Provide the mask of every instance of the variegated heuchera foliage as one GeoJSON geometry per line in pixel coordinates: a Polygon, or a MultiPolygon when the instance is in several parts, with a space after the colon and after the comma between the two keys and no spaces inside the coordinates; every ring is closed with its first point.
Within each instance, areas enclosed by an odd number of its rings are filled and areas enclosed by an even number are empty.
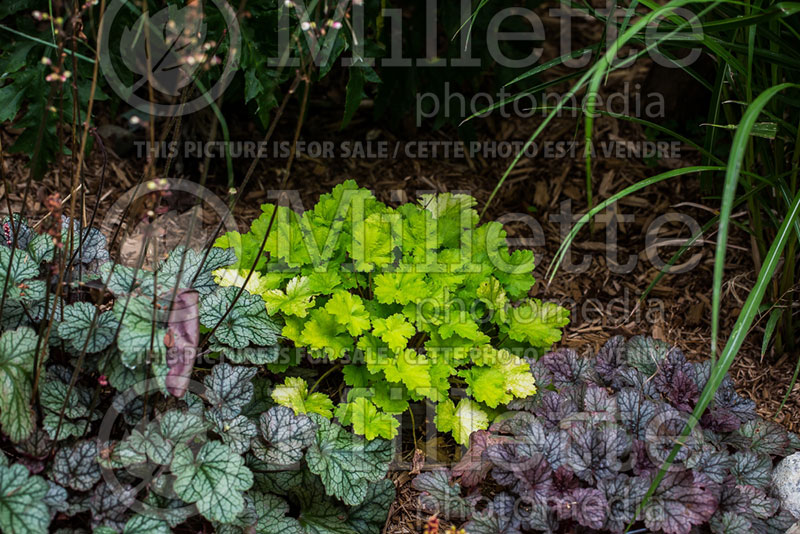
{"type": "Polygon", "coordinates": [[[66,218],[36,231],[21,219],[4,220],[0,267],[2,333],[0,337],[0,429],[5,437],[0,446],[0,531],[37,534],[50,531],[136,534],[180,530],[268,534],[376,534],[381,531],[395,493],[393,483],[385,478],[395,451],[388,440],[397,434],[398,417],[414,400],[435,403],[437,427],[465,445],[474,430],[486,429],[507,402],[537,393],[529,362],[557,341],[567,320],[565,310],[527,297],[533,283],[530,251],[509,251],[501,224],[478,225],[473,199],[463,195],[426,196],[392,210],[349,181],[302,215],[268,204],[248,234],[228,234],[207,250],[176,249],[152,268],[112,263],[103,234],[66,218]],[[346,385],[338,395],[331,382],[346,385]],[[261,242],[272,224],[263,252],[261,242]]]}
{"type": "Polygon", "coordinates": [[[651,338],[635,337],[627,341],[615,336],[593,357],[585,358],[568,349],[548,353],[532,365],[542,394],[511,403],[509,412],[494,422],[490,430],[473,433],[469,450],[455,467],[420,474],[412,483],[423,494],[422,504],[428,511],[465,525],[468,534],[518,534],[522,532],[579,532],[622,533],[633,523],[632,531],[672,534],[710,532],[714,534],[784,534],[795,521],[770,491],[773,462],[800,449],[800,439],[777,424],[757,417],[754,403],[739,396],[727,376],[697,428],[687,439],[660,485],[643,506],[651,482],[677,442],[710,375],[710,362],[690,363],[679,349],[651,338]],[[480,487],[492,490],[482,496],[480,487]]]}
{"type": "MultiPolygon", "coordinates": [[[[566,309],[527,296],[533,286],[533,256],[530,250],[510,251],[502,224],[494,222],[479,225],[473,197],[457,194],[422,195],[420,201],[391,208],[377,200],[371,192],[348,180],[326,195],[311,209],[299,214],[288,207],[266,204],[247,234],[229,233],[216,242],[217,247],[236,250],[238,265],[215,272],[220,285],[243,286],[251,296],[262,299],[272,319],[281,325],[281,335],[315,361],[341,363],[344,382],[350,388],[345,402],[338,402],[321,392],[311,391],[303,378],[289,377],[272,393],[275,401],[300,413],[314,413],[337,420],[370,439],[395,437],[398,424],[395,415],[406,411],[411,401],[428,401],[436,405],[436,425],[440,431],[451,433],[458,443],[467,444],[471,431],[486,429],[499,408],[514,399],[526,398],[538,391],[527,361],[542,354],[561,338],[561,328],[569,321],[566,309]]],[[[288,357],[272,363],[285,368],[293,359],[288,357]]]]}
{"type": "Polygon", "coordinates": [[[102,234],[63,221],[62,229],[39,235],[20,219],[3,221],[0,272],[2,332],[0,339],[0,477],[0,533],[41,534],[48,532],[141,534],[213,530],[220,533],[379,534],[395,494],[392,482],[385,479],[394,452],[389,440],[366,440],[327,418],[276,405],[269,373],[261,364],[277,360],[280,328],[271,318],[261,297],[245,293],[236,301],[237,288],[216,285],[211,271],[235,264],[233,251],[216,248],[201,252],[179,248],[151,271],[111,263],[102,234]],[[209,358],[195,366],[198,349],[209,358]],[[200,335],[209,337],[203,346],[200,335]]]}

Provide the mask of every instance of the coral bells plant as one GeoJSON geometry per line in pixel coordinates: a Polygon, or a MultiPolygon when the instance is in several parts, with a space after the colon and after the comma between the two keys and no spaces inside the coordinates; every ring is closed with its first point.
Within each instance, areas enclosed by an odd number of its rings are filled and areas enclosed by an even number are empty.
{"type": "Polygon", "coordinates": [[[427,510],[464,525],[468,534],[624,532],[679,534],[710,532],[717,534],[783,534],[795,521],[769,492],[774,460],[800,449],[800,440],[777,424],[757,417],[754,403],[739,396],[727,376],[696,430],[687,438],[679,437],[710,375],[710,362],[690,363],[679,349],[651,338],[635,337],[628,341],[615,336],[594,357],[584,358],[568,349],[551,352],[532,365],[542,394],[510,403],[512,411],[497,419],[490,430],[472,433],[470,449],[452,469],[421,473],[412,484],[423,493],[421,501],[427,510]],[[653,494],[645,499],[653,480],[678,439],[684,445],[653,494]]]}
{"type": "MultiPolygon", "coordinates": [[[[332,362],[340,368],[350,393],[339,404],[298,377],[289,377],[272,393],[275,401],[300,413],[313,413],[337,419],[368,438],[395,436],[398,424],[394,416],[408,409],[409,402],[426,400],[435,404],[438,430],[451,433],[457,442],[466,445],[473,430],[486,429],[497,409],[508,402],[535,394],[537,389],[527,361],[542,354],[561,338],[561,328],[569,322],[566,309],[527,296],[534,284],[532,251],[509,249],[502,223],[492,222],[480,225],[472,196],[456,194],[422,195],[420,201],[392,208],[378,201],[371,192],[349,180],[322,197],[312,209],[298,213],[287,207],[267,203],[247,234],[229,233],[218,240],[215,246],[234,249],[239,261],[235,267],[216,271],[219,285],[244,286],[248,294],[260,296],[273,321],[280,323],[282,338],[306,352],[313,361],[332,362]],[[453,401],[455,390],[465,390],[469,398],[453,401]]],[[[291,361],[273,362],[286,368],[291,361]]]]}

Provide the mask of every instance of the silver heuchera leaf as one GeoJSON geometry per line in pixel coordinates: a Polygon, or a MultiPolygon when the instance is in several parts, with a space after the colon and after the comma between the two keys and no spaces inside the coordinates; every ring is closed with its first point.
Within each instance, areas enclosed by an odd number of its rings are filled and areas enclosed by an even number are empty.
{"type": "Polygon", "coordinates": [[[99,314],[96,321],[94,319],[97,309],[94,305],[88,302],[77,302],[77,303],[63,307],[63,320],[58,327],[58,334],[63,340],[68,341],[73,352],[79,355],[84,351],[90,354],[105,350],[113,341],[119,324],[112,312],[108,311],[99,314]]]}
{"type": "Polygon", "coordinates": [[[123,530],[128,509],[129,509],[136,499],[136,491],[128,485],[113,487],[103,482],[96,487],[89,501],[89,508],[92,514],[92,526],[96,528],[102,525],[113,529],[118,532],[123,530]]]}
{"type": "Polygon", "coordinates": [[[508,494],[502,493],[495,497],[486,509],[475,514],[471,521],[467,524],[466,528],[467,534],[520,534],[521,521],[519,514],[515,513],[515,499],[508,494]]]}
{"type": "Polygon", "coordinates": [[[250,449],[252,439],[256,437],[258,433],[256,425],[242,414],[230,419],[223,419],[216,410],[212,410],[208,412],[208,419],[214,426],[214,431],[219,434],[225,444],[238,454],[243,454],[250,449]]]}
{"type": "Polygon", "coordinates": [[[366,497],[369,484],[385,477],[392,458],[392,449],[391,442],[380,439],[369,441],[346,431],[340,426],[317,414],[311,414],[311,418],[319,426],[314,443],[310,446],[306,455],[306,461],[311,472],[320,476],[328,494],[341,499],[346,505],[359,505],[366,497]]]}
{"type": "Polygon", "coordinates": [[[239,289],[235,287],[219,287],[216,291],[203,297],[201,304],[200,321],[206,328],[213,328],[219,324],[214,334],[213,338],[220,342],[236,349],[242,349],[251,345],[264,346],[271,346],[276,344],[280,330],[273,322],[268,315],[262,297],[244,292],[236,299],[239,289]],[[225,313],[230,307],[230,311],[226,316],[225,313]]]}
{"type": "Polygon", "coordinates": [[[282,406],[272,408],[260,417],[260,429],[263,440],[257,440],[253,445],[253,453],[261,460],[271,465],[280,466],[289,466],[295,464],[301,460],[305,450],[314,440],[317,429],[317,425],[307,416],[303,414],[295,415],[292,409],[282,406]]]}
{"type": "Polygon", "coordinates": [[[18,463],[11,466],[0,466],[0,531],[12,533],[27,534],[47,534],[50,517],[48,507],[44,500],[48,492],[48,483],[39,476],[31,476],[26,468],[18,463]]]}
{"type": "Polygon", "coordinates": [[[245,502],[242,492],[250,488],[253,483],[252,473],[244,464],[242,456],[234,453],[229,447],[218,441],[212,441],[205,444],[195,455],[187,445],[180,445],[175,450],[171,470],[176,477],[173,488],[176,494],[187,503],[196,503],[198,509],[203,516],[210,520],[226,523],[233,521],[244,509],[245,502]]]}
{"type": "Polygon", "coordinates": [[[52,470],[52,476],[55,482],[78,491],[86,491],[90,489],[100,480],[101,474],[100,467],[97,460],[98,452],[97,444],[93,441],[84,441],[76,443],[73,447],[66,447],[59,449],[54,458],[52,470]]]}
{"type": "Polygon", "coordinates": [[[255,527],[255,532],[260,533],[265,533],[272,532],[284,534],[303,534],[305,531],[297,520],[286,515],[289,511],[289,506],[284,500],[277,496],[272,494],[257,494],[253,495],[255,512],[257,517],[255,527]]]}
{"type": "Polygon", "coordinates": [[[360,534],[373,534],[378,532],[382,532],[389,511],[396,494],[394,485],[392,481],[387,478],[370,485],[368,489],[367,495],[362,504],[356,507],[351,508],[348,515],[348,523],[360,534]]]}
{"type": "Polygon", "coordinates": [[[472,507],[461,495],[461,487],[459,483],[452,482],[450,471],[446,469],[436,469],[438,470],[427,471],[417,476],[412,483],[414,488],[422,493],[420,504],[426,512],[433,514],[437,513],[448,519],[459,520],[468,519],[472,514],[472,507]]]}
{"type": "Polygon", "coordinates": [[[247,405],[253,397],[254,389],[252,381],[257,369],[230,365],[226,363],[221,363],[214,366],[210,375],[205,378],[204,382],[207,389],[206,395],[213,408],[218,411],[222,418],[229,419],[239,415],[243,407],[247,405]]]}
{"type": "Polygon", "coordinates": [[[179,398],[184,395],[188,387],[197,351],[199,340],[199,317],[198,313],[199,293],[194,290],[178,290],[169,314],[167,338],[167,364],[169,369],[166,379],[166,387],[169,393],[179,398]]]}
{"type": "Polygon", "coordinates": [[[206,251],[197,251],[180,245],[173,250],[167,259],[158,266],[158,280],[160,293],[171,291],[176,287],[195,289],[204,297],[220,287],[214,282],[213,271],[231,265],[238,260],[233,249],[225,249],[214,247],[206,251]]]}

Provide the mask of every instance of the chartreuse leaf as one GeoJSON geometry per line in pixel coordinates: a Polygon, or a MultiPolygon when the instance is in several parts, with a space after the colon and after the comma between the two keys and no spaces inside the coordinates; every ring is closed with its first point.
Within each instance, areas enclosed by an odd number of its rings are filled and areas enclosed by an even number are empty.
{"type": "Polygon", "coordinates": [[[465,446],[469,445],[469,437],[474,431],[487,429],[489,425],[489,419],[487,413],[481,409],[475,401],[465,398],[460,400],[457,408],[450,399],[437,403],[436,410],[435,423],[439,430],[445,432],[451,432],[457,443],[465,446]]]}
{"type": "Polygon", "coordinates": [[[248,281],[249,270],[240,270],[232,269],[219,269],[213,272],[214,282],[221,287],[244,287],[247,292],[254,295],[263,295],[266,291],[277,289],[286,277],[283,273],[270,273],[263,275],[257,271],[253,271],[248,281]]]}
{"type": "Polygon", "coordinates": [[[389,304],[395,303],[405,305],[414,300],[423,298],[427,295],[428,291],[425,281],[425,275],[422,273],[389,272],[376,275],[373,280],[375,296],[380,303],[389,304]]]}
{"type": "Polygon", "coordinates": [[[317,437],[306,452],[306,461],[311,472],[320,476],[328,494],[336,497],[351,506],[361,504],[366,498],[370,483],[375,482],[385,477],[392,458],[391,442],[379,439],[367,441],[346,431],[341,426],[313,413],[310,418],[318,425],[317,437]]]}
{"type": "Polygon", "coordinates": [[[337,290],[325,306],[325,310],[330,314],[336,317],[337,322],[345,327],[351,336],[358,336],[370,328],[370,318],[368,313],[365,308],[361,297],[344,290],[337,290]]]}
{"type": "Polygon", "coordinates": [[[493,408],[511,401],[513,397],[524,398],[536,393],[535,379],[530,370],[530,365],[519,357],[503,349],[498,351],[486,346],[480,353],[485,355],[476,360],[472,359],[475,364],[485,364],[460,371],[459,375],[464,377],[469,387],[467,392],[480,402],[484,403],[493,408]]]}
{"type": "MultiPolygon", "coordinates": [[[[347,359],[342,371],[347,385],[369,392],[350,396],[336,414],[364,436],[391,436],[397,431],[388,415],[405,411],[409,401],[425,398],[437,403],[450,397],[450,379],[461,369],[475,404],[461,403],[463,415],[475,408],[486,417],[478,426],[486,427],[489,415],[482,410],[491,410],[515,398],[526,398],[537,391],[526,362],[515,357],[502,361],[473,361],[473,352],[488,349],[507,349],[506,354],[539,356],[561,337],[561,329],[567,322],[567,311],[553,304],[525,298],[533,285],[533,254],[523,249],[510,252],[502,223],[479,225],[473,197],[455,194],[427,195],[418,203],[408,203],[394,209],[378,201],[371,193],[348,181],[320,198],[316,206],[300,215],[268,203],[247,234],[229,234],[216,245],[234,247],[240,261],[230,272],[220,273],[220,283],[243,287],[243,274],[255,259],[255,250],[263,243],[273,214],[276,218],[265,245],[265,252],[247,289],[262,296],[268,310],[282,321],[281,335],[315,358],[347,359]]],[[[330,418],[334,403],[318,393],[308,394],[305,382],[296,378],[278,387],[273,395],[279,404],[292,408],[296,414],[319,412],[330,418]]],[[[452,405],[450,424],[465,443],[470,432],[455,419],[456,405],[452,405]]],[[[269,366],[272,371],[285,372],[293,362],[269,366]]]]}
{"type": "Polygon", "coordinates": [[[292,409],[297,414],[310,414],[314,413],[328,418],[332,417],[333,403],[327,395],[319,392],[315,392],[309,395],[307,383],[302,378],[296,377],[287,377],[284,384],[276,386],[272,394],[272,398],[278,404],[292,409]]]}
{"type": "Polygon", "coordinates": [[[430,390],[432,385],[431,378],[431,363],[425,356],[412,349],[406,349],[397,354],[387,353],[379,348],[375,350],[366,351],[365,358],[368,370],[374,373],[382,371],[389,382],[404,384],[409,390],[427,396],[431,394],[430,390]]]}
{"type": "Polygon", "coordinates": [[[464,377],[468,385],[467,393],[478,401],[483,403],[490,407],[495,408],[500,404],[509,402],[512,398],[511,394],[506,393],[505,378],[502,372],[491,367],[479,367],[475,366],[458,372],[460,376],[464,377]]]}
{"type": "Polygon", "coordinates": [[[387,439],[391,439],[397,435],[398,420],[388,414],[379,411],[373,402],[364,397],[359,397],[348,403],[341,403],[336,410],[336,416],[342,424],[347,425],[352,424],[354,432],[365,437],[370,440],[380,437],[387,439]]]}
{"type": "Polygon", "coordinates": [[[379,318],[373,319],[373,334],[379,338],[384,342],[394,351],[399,351],[407,346],[408,340],[416,333],[416,329],[408,321],[402,314],[394,314],[386,318],[379,318]]]}
{"type": "Polygon", "coordinates": [[[347,332],[345,326],[340,323],[335,316],[324,309],[313,309],[299,338],[301,344],[321,353],[329,359],[337,359],[345,356],[345,352],[353,347],[353,339],[347,332]]]}
{"type": "Polygon", "coordinates": [[[393,248],[399,241],[399,236],[395,234],[395,229],[390,222],[391,215],[386,214],[374,213],[364,218],[357,218],[353,221],[352,240],[348,241],[350,255],[354,262],[355,270],[362,272],[372,272],[377,267],[382,267],[393,262],[392,252],[393,248]]]}
{"type": "Polygon", "coordinates": [[[275,289],[264,291],[262,295],[269,313],[273,315],[279,312],[289,315],[293,315],[302,318],[307,316],[309,309],[314,307],[315,303],[314,298],[315,292],[312,290],[309,277],[303,276],[299,276],[290,280],[287,285],[285,290],[275,289]]]}
{"type": "Polygon", "coordinates": [[[99,314],[92,329],[95,314],[97,310],[93,304],[86,302],[77,302],[77,303],[63,307],[63,320],[59,323],[58,330],[59,336],[69,343],[75,354],[79,354],[85,349],[87,353],[95,353],[105,349],[113,342],[119,323],[112,312],[108,311],[99,314]]]}
{"type": "Polygon", "coordinates": [[[37,335],[33,329],[26,327],[20,327],[15,330],[9,330],[0,335],[0,424],[4,433],[14,442],[18,442],[28,437],[33,430],[34,423],[33,412],[30,405],[32,392],[33,368],[36,357],[37,335]]]}
{"type": "Polygon", "coordinates": [[[0,466],[0,531],[17,534],[47,534],[50,520],[50,513],[44,499],[48,491],[48,484],[43,478],[31,475],[26,467],[19,464],[0,466]]]}
{"type": "Polygon", "coordinates": [[[560,340],[562,334],[560,329],[568,323],[568,310],[560,307],[553,303],[544,303],[537,299],[528,299],[521,305],[508,311],[508,322],[501,327],[501,331],[508,334],[510,339],[527,342],[534,347],[546,349],[560,340]]]}
{"type": "Polygon", "coordinates": [[[195,456],[187,445],[183,444],[176,447],[170,471],[175,475],[174,492],[187,503],[195,503],[201,514],[208,519],[225,523],[232,522],[244,508],[244,497],[242,492],[250,488],[253,482],[252,473],[244,464],[244,458],[219,441],[211,441],[203,445],[195,456]]]}
{"type": "Polygon", "coordinates": [[[269,317],[261,299],[244,291],[234,305],[234,300],[239,290],[233,287],[221,287],[203,298],[200,309],[200,323],[207,328],[213,328],[217,326],[214,336],[221,342],[234,348],[242,349],[251,345],[264,346],[269,346],[277,344],[277,336],[280,330],[269,317]],[[225,312],[230,309],[229,313],[224,317],[225,312]]]}

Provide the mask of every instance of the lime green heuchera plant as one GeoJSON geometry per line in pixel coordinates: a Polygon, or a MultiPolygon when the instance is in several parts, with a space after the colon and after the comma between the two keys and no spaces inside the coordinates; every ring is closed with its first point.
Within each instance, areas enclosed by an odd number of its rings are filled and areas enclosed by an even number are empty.
{"type": "MultiPolygon", "coordinates": [[[[428,401],[436,405],[436,425],[441,432],[450,432],[458,443],[466,445],[472,431],[486,428],[500,407],[515,398],[524,398],[537,392],[528,359],[541,355],[561,338],[561,328],[568,323],[568,311],[558,306],[527,297],[534,283],[532,251],[509,250],[502,224],[493,221],[479,226],[474,197],[458,194],[422,195],[419,203],[407,203],[393,209],[377,200],[371,193],[349,180],[322,197],[315,207],[300,214],[286,207],[267,203],[247,234],[227,233],[214,246],[236,250],[238,264],[215,272],[219,285],[244,287],[251,294],[261,296],[272,319],[282,324],[282,336],[307,353],[314,360],[339,364],[350,393],[337,406],[329,396],[312,390],[302,378],[290,377],[273,391],[273,400],[300,413],[314,413],[341,421],[369,439],[395,436],[399,422],[393,416],[406,411],[410,401],[428,401]]],[[[297,356],[270,364],[283,371],[297,356]]]]}

